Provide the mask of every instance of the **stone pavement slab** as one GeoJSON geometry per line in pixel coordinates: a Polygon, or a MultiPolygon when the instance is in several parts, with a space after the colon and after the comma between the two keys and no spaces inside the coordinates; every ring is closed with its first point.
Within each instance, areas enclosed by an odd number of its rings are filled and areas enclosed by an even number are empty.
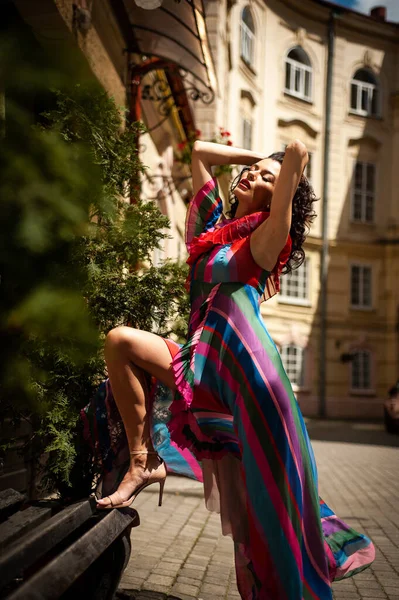
{"type": "MultiPolygon", "coordinates": [[[[221,536],[219,515],[206,511],[203,500],[202,484],[183,478],[169,476],[165,486],[164,503],[160,509],[157,505],[157,485],[147,488],[138,497],[134,505],[140,516],[141,525],[132,530],[132,554],[122,579],[118,595],[121,600],[240,600],[235,581],[232,539],[221,536]]],[[[320,494],[339,516],[356,529],[371,537],[376,547],[376,560],[372,567],[352,578],[333,584],[334,600],[399,600],[399,452],[397,440],[384,432],[381,425],[330,423],[328,441],[323,441],[323,428],[328,428],[328,422],[318,423],[312,420],[308,425],[318,465],[320,494]],[[334,441],[334,426],[339,441],[334,441]],[[363,426],[365,436],[358,438],[363,426]]]]}

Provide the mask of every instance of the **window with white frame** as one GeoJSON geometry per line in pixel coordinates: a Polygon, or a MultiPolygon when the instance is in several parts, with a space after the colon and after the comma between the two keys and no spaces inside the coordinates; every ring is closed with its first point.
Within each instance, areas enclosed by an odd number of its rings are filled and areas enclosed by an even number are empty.
{"type": "Polygon", "coordinates": [[[351,375],[351,386],[352,390],[370,390],[372,386],[371,377],[371,352],[367,350],[360,350],[355,352],[351,367],[352,370],[351,375]]]}
{"type": "Polygon", "coordinates": [[[305,348],[292,344],[282,346],[281,351],[281,358],[288,377],[291,383],[299,388],[304,386],[304,349],[305,348]]]}
{"type": "Polygon", "coordinates": [[[299,268],[294,270],[290,273],[282,276],[281,281],[280,294],[278,299],[283,302],[294,304],[309,305],[309,259],[305,259],[304,263],[299,268]]]}
{"type": "Polygon", "coordinates": [[[255,33],[255,28],[253,19],[250,8],[247,5],[243,10],[241,16],[241,58],[249,65],[253,66],[254,62],[255,33]]]}
{"type": "Polygon", "coordinates": [[[242,121],[242,140],[243,148],[250,149],[252,149],[252,120],[246,117],[244,117],[242,121]]]}
{"type": "Polygon", "coordinates": [[[372,270],[371,266],[357,265],[351,265],[351,308],[357,308],[364,309],[372,308],[372,270]]]}
{"type": "Polygon", "coordinates": [[[351,213],[352,221],[362,223],[374,223],[375,199],[376,165],[372,163],[362,162],[356,162],[354,172],[352,198],[352,209],[351,213]]]}
{"type": "Polygon", "coordinates": [[[351,82],[351,91],[350,106],[351,112],[364,116],[378,116],[380,112],[380,102],[378,81],[374,74],[367,69],[359,69],[355,74],[351,82]]]}
{"type": "Polygon", "coordinates": [[[304,100],[311,101],[312,95],[312,80],[313,72],[309,57],[299,45],[289,51],[285,60],[285,92],[291,95],[295,96],[304,100]]]}

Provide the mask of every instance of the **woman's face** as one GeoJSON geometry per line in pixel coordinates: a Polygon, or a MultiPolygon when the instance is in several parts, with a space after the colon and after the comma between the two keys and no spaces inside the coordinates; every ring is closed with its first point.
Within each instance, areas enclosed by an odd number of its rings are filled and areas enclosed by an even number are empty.
{"type": "Polygon", "coordinates": [[[234,194],[239,202],[239,206],[235,215],[239,217],[256,212],[270,210],[270,207],[275,186],[278,179],[281,167],[280,163],[272,159],[268,158],[260,161],[252,165],[248,170],[244,171],[238,184],[234,190],[234,194]]]}

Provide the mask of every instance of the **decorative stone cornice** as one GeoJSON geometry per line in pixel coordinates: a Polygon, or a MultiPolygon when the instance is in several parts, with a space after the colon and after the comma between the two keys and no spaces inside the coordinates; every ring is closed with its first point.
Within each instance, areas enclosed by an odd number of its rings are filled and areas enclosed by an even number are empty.
{"type": "Polygon", "coordinates": [[[278,126],[284,128],[292,126],[298,126],[305,130],[308,135],[313,138],[316,138],[319,132],[312,128],[309,124],[304,121],[300,119],[290,119],[292,120],[279,119],[278,122],[278,126]]]}
{"type": "Polygon", "coordinates": [[[257,104],[253,95],[249,90],[242,89],[241,92],[241,98],[247,98],[252,105],[252,106],[256,106],[256,104],[257,104]]]}
{"type": "Polygon", "coordinates": [[[350,138],[348,142],[348,146],[351,147],[355,146],[366,145],[370,146],[373,150],[378,150],[381,145],[380,141],[374,137],[370,135],[366,135],[358,138],[350,138]]]}

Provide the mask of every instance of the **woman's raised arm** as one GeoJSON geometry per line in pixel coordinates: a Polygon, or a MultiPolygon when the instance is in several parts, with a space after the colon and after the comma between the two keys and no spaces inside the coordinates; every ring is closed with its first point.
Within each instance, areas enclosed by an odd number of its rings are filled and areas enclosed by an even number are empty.
{"type": "Polygon", "coordinates": [[[267,155],[253,151],[210,142],[205,142],[196,140],[193,147],[191,167],[192,169],[193,195],[195,196],[200,189],[213,177],[211,167],[218,165],[233,164],[250,165],[257,161],[264,159],[267,155]]]}
{"type": "Polygon", "coordinates": [[[295,140],[287,146],[279,177],[274,190],[271,204],[270,217],[253,232],[250,242],[252,255],[256,263],[265,270],[272,271],[277,261],[279,255],[286,243],[291,226],[292,212],[292,202],[305,167],[309,159],[306,147],[300,140],[295,140]]]}

